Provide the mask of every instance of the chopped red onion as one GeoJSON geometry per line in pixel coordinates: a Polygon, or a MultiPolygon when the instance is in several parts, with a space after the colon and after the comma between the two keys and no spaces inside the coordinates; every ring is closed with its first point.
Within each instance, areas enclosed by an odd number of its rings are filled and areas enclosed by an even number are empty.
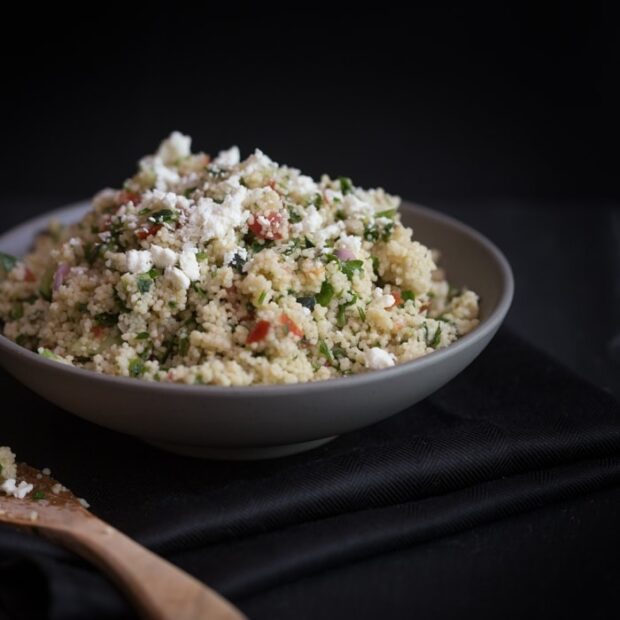
{"type": "Polygon", "coordinates": [[[53,290],[56,291],[61,287],[64,281],[65,277],[69,274],[70,270],[70,266],[65,263],[61,263],[58,267],[54,275],[53,284],[53,290]]]}
{"type": "Polygon", "coordinates": [[[335,255],[338,259],[343,260],[350,260],[355,259],[355,255],[350,249],[345,247],[346,248],[340,248],[335,251],[335,255]]]}

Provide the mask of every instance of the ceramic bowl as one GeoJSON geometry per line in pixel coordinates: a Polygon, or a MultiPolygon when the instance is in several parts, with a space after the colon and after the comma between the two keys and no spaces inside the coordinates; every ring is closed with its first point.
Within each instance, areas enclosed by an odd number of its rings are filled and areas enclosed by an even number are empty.
{"type": "MultiPolygon", "coordinates": [[[[441,249],[441,264],[453,286],[469,286],[480,295],[481,323],[475,330],[450,346],[413,361],[382,370],[314,383],[248,387],[195,386],[155,383],[103,375],[53,362],[29,351],[0,336],[0,364],[19,381],[45,399],[74,414],[99,425],[132,435],[165,449],[188,455],[218,459],[258,459],[285,456],[319,446],[339,435],[373,424],[409,407],[439,389],[469,365],[485,348],[501,324],[510,306],[513,294],[513,279],[510,267],[504,256],[491,242],[469,227],[440,213],[405,202],[402,207],[403,222],[414,228],[416,238],[428,246],[441,249]]],[[[53,216],[65,224],[78,220],[89,207],[83,203],[64,208],[25,223],[0,237],[0,251],[19,256],[27,252],[34,236],[53,216]]]]}

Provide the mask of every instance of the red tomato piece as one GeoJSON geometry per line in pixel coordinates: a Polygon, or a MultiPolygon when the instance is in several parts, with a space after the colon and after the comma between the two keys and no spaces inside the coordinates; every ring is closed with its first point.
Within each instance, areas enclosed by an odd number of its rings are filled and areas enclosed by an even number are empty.
{"type": "Polygon", "coordinates": [[[261,320],[256,323],[254,327],[248,336],[245,344],[250,344],[264,340],[270,331],[271,325],[268,321],[261,320]]]}
{"type": "Polygon", "coordinates": [[[286,314],[282,314],[280,318],[281,324],[285,326],[288,330],[288,331],[296,336],[301,338],[304,334],[301,328],[286,314]]]}
{"type": "Polygon", "coordinates": [[[24,281],[27,282],[35,282],[36,278],[32,271],[27,267],[26,266],[24,273],[24,281]]]}
{"type": "Polygon", "coordinates": [[[267,224],[258,221],[258,216],[255,215],[253,221],[249,226],[250,229],[254,235],[258,238],[269,240],[278,240],[282,238],[280,227],[282,223],[283,217],[279,212],[268,212],[259,216],[268,220],[267,224]]]}
{"type": "Polygon", "coordinates": [[[156,234],[163,226],[159,224],[154,224],[146,228],[141,229],[136,232],[137,239],[143,240],[151,236],[156,234]]]}

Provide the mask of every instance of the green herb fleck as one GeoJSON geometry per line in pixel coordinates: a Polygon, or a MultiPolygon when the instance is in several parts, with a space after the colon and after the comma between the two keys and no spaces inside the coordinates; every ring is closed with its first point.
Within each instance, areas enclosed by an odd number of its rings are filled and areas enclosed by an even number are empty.
{"type": "Polygon", "coordinates": [[[346,219],[346,215],[344,211],[340,209],[336,211],[335,216],[336,221],[342,221],[346,219]]]}
{"type": "Polygon", "coordinates": [[[149,220],[155,223],[168,223],[176,221],[178,218],[178,213],[171,209],[164,209],[154,213],[150,215],[149,220]]]}
{"type": "Polygon", "coordinates": [[[264,303],[265,300],[267,295],[267,291],[262,291],[257,301],[257,305],[260,306],[264,303]]]}
{"type": "Polygon", "coordinates": [[[349,193],[353,192],[353,186],[352,182],[350,178],[342,177],[339,178],[340,187],[342,194],[345,195],[349,193]]]}
{"type": "Polygon", "coordinates": [[[145,370],[145,366],[143,360],[139,358],[134,358],[129,362],[129,366],[128,368],[130,376],[136,378],[140,377],[144,374],[145,370]]]}
{"type": "Polygon", "coordinates": [[[50,302],[52,301],[53,289],[53,282],[55,270],[56,269],[54,266],[50,266],[43,275],[40,283],[39,292],[42,298],[50,302]]]}
{"type": "Polygon", "coordinates": [[[117,325],[118,319],[118,315],[110,313],[100,313],[95,316],[94,319],[97,324],[101,326],[111,327],[117,325]]]}
{"type": "Polygon", "coordinates": [[[137,288],[140,293],[144,294],[149,292],[153,284],[153,279],[147,274],[142,274],[137,279],[137,288]]]}
{"type": "Polygon", "coordinates": [[[439,345],[441,338],[441,334],[442,330],[441,325],[438,325],[432,340],[429,346],[433,347],[431,348],[435,348],[439,345]]]}
{"type": "Polygon", "coordinates": [[[319,342],[319,352],[321,356],[325,358],[330,365],[333,364],[334,360],[332,353],[326,343],[322,339],[319,342]]]}
{"type": "Polygon", "coordinates": [[[415,301],[415,293],[411,290],[405,290],[401,292],[401,297],[403,301],[403,302],[410,301],[415,301]]]}
{"type": "Polygon", "coordinates": [[[397,210],[395,209],[388,209],[390,210],[386,210],[378,212],[375,215],[376,218],[385,218],[392,219],[396,214],[397,210]]]}
{"type": "Polygon", "coordinates": [[[207,252],[203,251],[200,251],[196,253],[196,258],[198,262],[202,262],[206,260],[207,260],[208,256],[207,252]]]}
{"type": "Polygon", "coordinates": [[[18,261],[17,257],[4,253],[0,252],[0,271],[6,275],[14,268],[18,261]]]}
{"type": "Polygon", "coordinates": [[[366,321],[366,314],[364,309],[360,306],[358,306],[358,313],[361,321],[364,322],[366,321]]]}
{"type": "Polygon", "coordinates": [[[15,302],[12,306],[10,313],[11,320],[18,320],[22,318],[24,314],[24,308],[23,303],[19,302],[15,302]]]}
{"type": "Polygon", "coordinates": [[[235,253],[233,257],[229,263],[229,265],[239,273],[243,273],[243,268],[247,261],[240,253],[235,253]]]}
{"type": "Polygon", "coordinates": [[[349,280],[352,280],[355,271],[362,271],[363,267],[363,260],[346,260],[341,265],[341,271],[347,276],[349,280]]]}
{"type": "Polygon", "coordinates": [[[316,195],[313,200],[312,203],[316,208],[320,208],[323,204],[323,199],[321,195],[322,194],[316,194],[316,195]]]}
{"type": "Polygon", "coordinates": [[[335,292],[333,286],[326,279],[322,284],[320,291],[316,296],[316,300],[321,306],[326,307],[328,306],[333,297],[335,292]]]}
{"type": "Polygon", "coordinates": [[[37,492],[33,493],[32,498],[37,501],[42,500],[43,500],[46,498],[46,494],[42,491],[35,491],[37,492]]]}
{"type": "Polygon", "coordinates": [[[297,223],[301,222],[303,218],[302,217],[294,208],[294,207],[289,205],[288,207],[289,221],[292,223],[297,223]]]}
{"type": "Polygon", "coordinates": [[[141,332],[137,334],[136,338],[139,340],[145,340],[149,338],[150,336],[148,332],[141,332]]]}

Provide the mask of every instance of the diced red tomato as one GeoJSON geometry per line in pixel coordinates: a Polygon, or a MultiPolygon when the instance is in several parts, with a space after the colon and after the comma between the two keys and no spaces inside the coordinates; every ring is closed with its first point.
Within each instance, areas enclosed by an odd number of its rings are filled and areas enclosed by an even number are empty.
{"type": "Polygon", "coordinates": [[[134,205],[138,205],[141,200],[141,196],[139,193],[126,190],[123,190],[118,193],[116,200],[119,206],[127,203],[130,201],[134,203],[134,205]]]}
{"type": "Polygon", "coordinates": [[[280,228],[282,224],[283,217],[281,213],[277,212],[269,212],[265,214],[261,214],[260,218],[265,218],[268,220],[268,224],[264,225],[258,221],[258,216],[254,216],[253,222],[248,226],[254,235],[258,238],[269,240],[277,240],[282,239],[282,234],[280,228]]]}
{"type": "Polygon", "coordinates": [[[91,332],[97,339],[101,339],[104,335],[106,331],[104,327],[99,325],[95,325],[91,328],[91,332]]]}
{"type": "Polygon", "coordinates": [[[154,224],[146,228],[139,229],[136,233],[137,239],[143,240],[149,237],[154,235],[162,228],[162,224],[154,224]]]}
{"type": "Polygon", "coordinates": [[[303,337],[304,333],[302,329],[286,314],[282,314],[280,318],[280,323],[287,328],[289,332],[300,338],[303,337]]]}
{"type": "Polygon", "coordinates": [[[261,320],[256,323],[254,327],[248,336],[245,344],[250,344],[258,342],[264,340],[270,331],[271,325],[268,321],[261,320]]]}
{"type": "Polygon", "coordinates": [[[27,282],[35,282],[36,278],[32,271],[27,267],[25,267],[24,274],[24,281],[27,282]]]}
{"type": "Polygon", "coordinates": [[[395,302],[392,307],[399,307],[403,304],[403,300],[399,290],[397,289],[392,289],[391,294],[394,298],[395,302]]]}

